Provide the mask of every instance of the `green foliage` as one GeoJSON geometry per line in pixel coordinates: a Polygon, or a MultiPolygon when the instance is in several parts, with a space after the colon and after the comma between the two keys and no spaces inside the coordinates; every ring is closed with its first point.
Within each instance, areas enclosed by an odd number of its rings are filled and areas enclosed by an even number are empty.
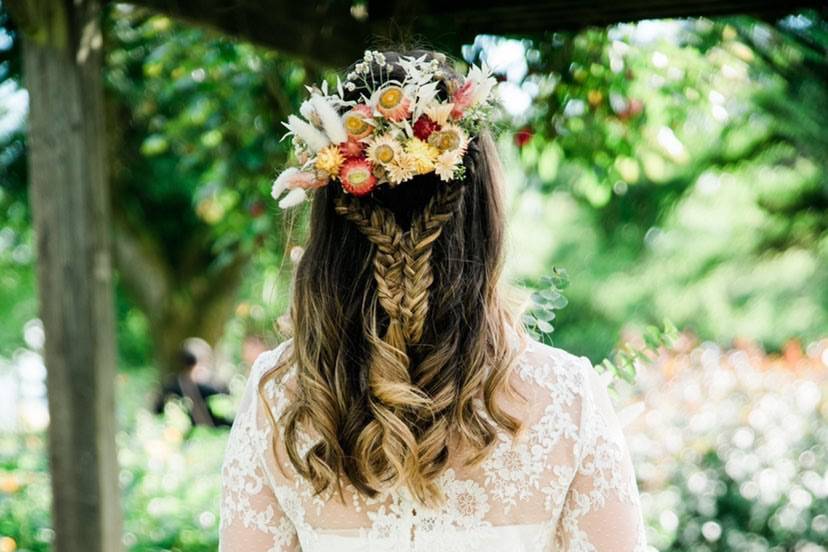
{"type": "Polygon", "coordinates": [[[286,113],[294,110],[307,73],[302,65],[285,57],[201,29],[180,25],[165,17],[124,6],[114,6],[108,19],[105,80],[117,117],[114,130],[120,141],[115,157],[115,210],[124,212],[168,248],[165,255],[177,261],[182,255],[182,246],[194,241],[220,264],[224,253],[259,251],[265,237],[274,233],[277,213],[268,200],[273,174],[284,163],[288,149],[279,139],[284,132],[280,122],[286,113]]]}
{"type": "MultiPolygon", "coordinates": [[[[663,322],[663,329],[652,325],[645,327],[640,339],[642,343],[635,344],[628,341],[621,344],[612,354],[612,359],[606,358],[595,367],[600,371],[609,372],[615,377],[630,383],[634,383],[638,366],[649,365],[660,350],[670,348],[678,338],[678,331],[673,323],[666,319],[663,322]]],[[[555,329],[552,323],[556,317],[556,311],[567,306],[568,300],[562,292],[569,284],[569,278],[565,269],[553,268],[552,274],[540,277],[538,290],[531,294],[531,305],[523,315],[522,320],[527,331],[535,338],[547,344],[552,344],[552,335],[555,329]]]]}
{"type": "Polygon", "coordinates": [[[665,319],[662,328],[652,325],[646,326],[642,335],[643,345],[637,346],[629,342],[624,343],[612,354],[613,359],[605,358],[597,367],[600,371],[610,372],[614,376],[629,383],[634,383],[638,367],[642,365],[647,366],[652,363],[656,354],[661,350],[667,349],[674,345],[678,337],[678,331],[673,323],[665,319]]]}
{"type": "MultiPolygon", "coordinates": [[[[169,551],[207,552],[216,550],[219,518],[219,474],[227,434],[226,430],[200,428],[193,430],[185,410],[174,403],[169,403],[163,418],[150,414],[145,406],[152,396],[156,376],[150,369],[123,374],[119,379],[117,404],[120,430],[118,437],[121,491],[124,510],[124,540],[127,549],[134,552],[169,551]]],[[[0,536],[14,539],[17,549],[38,552],[50,550],[54,532],[51,528],[50,495],[45,434],[0,434],[0,536]]]]}
{"type": "Polygon", "coordinates": [[[517,241],[532,250],[532,259],[520,259],[513,271],[519,279],[535,280],[550,265],[565,266],[571,274],[570,306],[558,316],[557,344],[601,358],[614,348],[617,334],[627,325],[644,326],[666,318],[720,343],[748,335],[775,349],[793,335],[809,341],[822,336],[828,325],[826,290],[828,286],[828,172],[826,103],[828,99],[825,22],[813,13],[804,13],[771,26],[746,18],[665,22],[587,30],[576,34],[554,33],[528,46],[529,73],[520,84],[535,95],[532,107],[514,123],[532,137],[508,153],[525,167],[523,185],[514,198],[513,224],[517,241]]]}

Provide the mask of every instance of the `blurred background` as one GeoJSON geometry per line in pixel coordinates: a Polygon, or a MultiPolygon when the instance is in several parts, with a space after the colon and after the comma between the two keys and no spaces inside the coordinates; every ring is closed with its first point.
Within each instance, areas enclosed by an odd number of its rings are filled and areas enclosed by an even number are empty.
{"type": "MultiPolygon", "coordinates": [[[[529,38],[480,34],[451,53],[459,65],[486,62],[501,80],[498,138],[507,175],[510,222],[509,280],[537,298],[528,322],[544,340],[600,363],[628,350],[646,351],[634,359],[637,377],[613,384],[618,409],[626,405],[627,434],[636,463],[651,547],[661,551],[826,551],[828,538],[828,27],[824,11],[800,10],[778,17],[734,16],[662,19],[535,33],[529,38]],[[646,330],[666,321],[678,329],[666,348],[646,330]]],[[[217,548],[219,470],[228,428],[252,359],[281,340],[277,321],[287,306],[293,247],[302,243],[306,213],[283,214],[269,197],[270,184],[289,154],[280,122],[297,110],[308,84],[334,78],[344,64],[319,64],[130,5],[109,4],[103,17],[103,72],[116,282],[118,459],[126,549],[138,551],[205,551],[217,548]]],[[[0,552],[49,550],[52,543],[43,326],[38,318],[37,263],[27,185],[27,94],[21,62],[21,33],[0,0],[0,552]]],[[[353,18],[367,17],[368,4],[352,4],[353,18]]]]}

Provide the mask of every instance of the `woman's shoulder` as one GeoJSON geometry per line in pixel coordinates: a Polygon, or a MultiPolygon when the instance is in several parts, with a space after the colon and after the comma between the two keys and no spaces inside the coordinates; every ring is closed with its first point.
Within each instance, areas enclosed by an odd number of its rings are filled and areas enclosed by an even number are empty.
{"type": "Polygon", "coordinates": [[[522,348],[517,360],[516,373],[523,380],[553,390],[563,390],[568,389],[577,394],[581,394],[581,388],[597,375],[594,366],[588,357],[575,354],[565,349],[546,344],[528,336],[523,339],[522,348]]]}
{"type": "Polygon", "coordinates": [[[249,379],[255,382],[259,381],[267,374],[273,371],[280,363],[285,352],[289,347],[293,339],[288,339],[283,341],[273,348],[265,351],[259,354],[254,361],[250,370],[249,379]]]}
{"type": "Polygon", "coordinates": [[[623,443],[623,434],[620,422],[608,392],[611,374],[599,371],[588,357],[575,354],[564,349],[547,345],[531,339],[521,356],[517,371],[521,379],[545,388],[548,404],[563,411],[568,411],[577,422],[582,439],[591,441],[600,437],[606,442],[623,443]]]}

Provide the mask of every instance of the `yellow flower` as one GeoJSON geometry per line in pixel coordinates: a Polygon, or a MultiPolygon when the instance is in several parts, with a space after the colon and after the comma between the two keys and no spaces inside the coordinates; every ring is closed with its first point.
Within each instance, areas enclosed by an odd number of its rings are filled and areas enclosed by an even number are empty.
{"type": "Polygon", "coordinates": [[[328,174],[334,176],[338,174],[341,166],[344,162],[344,158],[340,151],[338,146],[334,145],[329,145],[319,151],[317,154],[315,162],[315,168],[328,174]]]}
{"type": "Polygon", "coordinates": [[[412,178],[416,172],[416,165],[413,158],[410,154],[403,152],[402,151],[395,161],[386,167],[388,181],[393,185],[399,184],[412,178]]]}
{"type": "Polygon", "coordinates": [[[406,143],[405,150],[410,156],[417,174],[425,174],[434,170],[434,164],[440,152],[437,148],[417,138],[411,138],[406,143]]]}
{"type": "Polygon", "coordinates": [[[376,164],[387,165],[397,159],[401,151],[400,145],[394,138],[387,134],[384,134],[369,142],[366,152],[367,158],[376,164]]]}
{"type": "Polygon", "coordinates": [[[343,124],[347,132],[352,138],[359,139],[366,137],[375,129],[370,121],[371,117],[371,108],[364,104],[358,104],[343,116],[343,124]]]}

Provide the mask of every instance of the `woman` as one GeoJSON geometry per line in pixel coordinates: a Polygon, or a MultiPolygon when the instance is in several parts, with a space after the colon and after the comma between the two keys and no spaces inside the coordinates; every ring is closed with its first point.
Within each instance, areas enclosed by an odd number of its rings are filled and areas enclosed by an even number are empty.
{"type": "Polygon", "coordinates": [[[605,389],[588,359],[530,340],[507,311],[499,287],[503,240],[502,177],[492,139],[487,128],[494,80],[485,69],[474,68],[462,79],[440,53],[366,53],[335,91],[313,89],[301,112],[288,121],[300,167],[284,171],[274,185],[274,194],[286,208],[313,194],[309,242],[297,268],[291,311],[293,338],[256,360],[228,445],[223,470],[221,549],[227,551],[594,551],[638,551],[646,548],[633,468],[605,389]]]}

